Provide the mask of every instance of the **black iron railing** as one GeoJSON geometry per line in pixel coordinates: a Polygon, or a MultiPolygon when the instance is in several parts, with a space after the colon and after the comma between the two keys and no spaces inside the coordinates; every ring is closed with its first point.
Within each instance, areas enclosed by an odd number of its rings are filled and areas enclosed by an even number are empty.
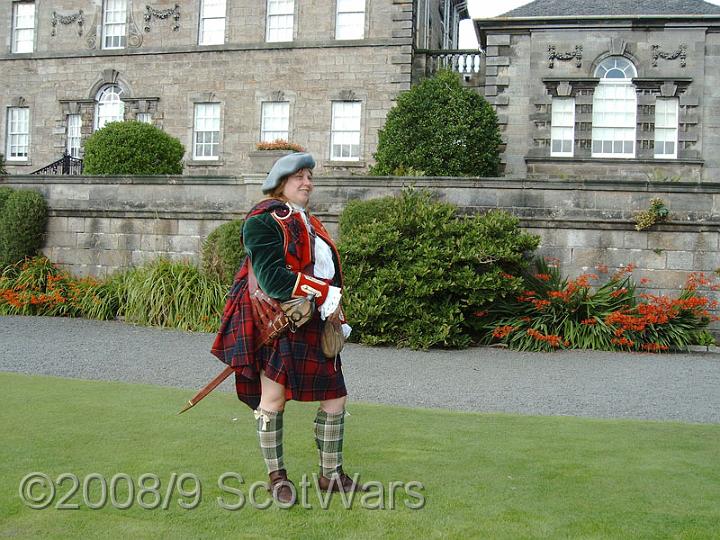
{"type": "Polygon", "coordinates": [[[81,175],[83,171],[83,160],[78,158],[73,157],[65,152],[62,158],[51,164],[31,173],[34,175],[81,175]]]}

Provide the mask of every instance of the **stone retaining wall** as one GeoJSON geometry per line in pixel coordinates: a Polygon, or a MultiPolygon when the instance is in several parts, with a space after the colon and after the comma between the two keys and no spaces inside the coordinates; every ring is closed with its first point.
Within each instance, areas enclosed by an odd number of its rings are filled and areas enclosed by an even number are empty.
{"type": "MultiPolygon", "coordinates": [[[[720,183],[609,181],[537,181],[507,178],[398,178],[357,176],[339,177],[317,176],[312,209],[336,234],[339,214],[350,199],[368,199],[401,192],[406,186],[431,189],[443,200],[456,204],[464,212],[480,212],[500,208],[519,216],[523,228],[543,238],[539,253],[559,259],[564,273],[575,276],[604,263],[611,271],[621,265],[636,264],[636,278],[651,278],[650,292],[676,292],[692,271],[713,272],[720,268],[720,183]],[[642,232],[634,230],[633,214],[648,207],[652,197],[662,197],[671,212],[669,221],[642,232]]],[[[261,198],[262,175],[248,175],[240,177],[63,177],[12,176],[0,181],[5,186],[39,190],[47,199],[51,210],[45,252],[49,257],[79,275],[103,276],[120,268],[140,264],[161,255],[171,258],[197,260],[204,238],[222,222],[243,217],[253,202],[261,198]]]]}

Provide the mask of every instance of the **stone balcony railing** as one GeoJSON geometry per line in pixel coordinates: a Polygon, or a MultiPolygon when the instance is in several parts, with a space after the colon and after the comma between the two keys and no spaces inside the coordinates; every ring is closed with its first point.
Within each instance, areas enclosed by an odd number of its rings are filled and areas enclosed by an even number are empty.
{"type": "Polygon", "coordinates": [[[450,69],[463,75],[466,82],[475,81],[479,81],[484,74],[485,68],[485,62],[484,53],[479,50],[473,49],[469,50],[415,50],[414,73],[416,80],[428,77],[432,77],[439,69],[450,69]]]}

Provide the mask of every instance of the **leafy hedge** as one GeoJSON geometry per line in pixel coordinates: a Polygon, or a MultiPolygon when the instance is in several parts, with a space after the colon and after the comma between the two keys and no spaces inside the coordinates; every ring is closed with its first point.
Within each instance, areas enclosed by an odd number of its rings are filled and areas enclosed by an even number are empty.
{"type": "Polygon", "coordinates": [[[0,205],[2,209],[0,216],[0,269],[36,254],[42,245],[47,221],[47,205],[42,195],[34,190],[10,190],[9,193],[7,188],[0,190],[0,205]]]}
{"type": "Polygon", "coordinates": [[[84,143],[84,174],[95,175],[146,175],[181,174],[183,167],[182,160],[185,150],[179,140],[150,124],[135,121],[111,122],[90,136],[84,143]]]}
{"type": "Polygon", "coordinates": [[[210,233],[203,244],[202,253],[202,267],[205,273],[229,285],[233,282],[234,277],[245,255],[245,251],[241,241],[242,231],[244,220],[234,220],[220,226],[210,233]]]}
{"type": "Polygon", "coordinates": [[[433,346],[462,347],[471,343],[469,319],[479,307],[503,295],[520,291],[520,284],[502,279],[503,272],[519,272],[526,264],[526,254],[537,247],[540,238],[519,231],[517,219],[504,212],[491,212],[483,216],[459,217],[454,206],[434,201],[428,192],[406,191],[400,196],[375,200],[350,202],[341,216],[339,249],[343,258],[345,281],[344,307],[356,339],[367,344],[388,344],[426,349],[433,346]]]}
{"type": "Polygon", "coordinates": [[[500,162],[499,147],[501,143],[496,114],[490,104],[476,92],[461,85],[459,74],[451,71],[441,71],[434,77],[426,80],[399,96],[396,106],[389,111],[384,128],[380,130],[377,150],[374,156],[376,163],[370,173],[377,175],[408,175],[407,171],[415,171],[428,176],[498,176],[500,162]]]}

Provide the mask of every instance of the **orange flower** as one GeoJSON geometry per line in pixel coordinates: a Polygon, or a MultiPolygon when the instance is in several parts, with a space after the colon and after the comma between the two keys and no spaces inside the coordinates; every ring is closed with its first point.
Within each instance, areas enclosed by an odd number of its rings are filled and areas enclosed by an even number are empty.
{"type": "Polygon", "coordinates": [[[515,330],[515,327],[508,325],[504,326],[499,326],[494,329],[493,333],[493,337],[500,339],[504,338],[508,335],[515,330]]]}
{"type": "Polygon", "coordinates": [[[543,310],[548,306],[549,306],[551,302],[547,300],[535,299],[536,300],[532,300],[532,302],[535,307],[538,311],[542,311],[543,310]]]}
{"type": "Polygon", "coordinates": [[[614,338],[611,340],[611,344],[612,343],[619,346],[624,346],[633,347],[635,343],[631,340],[623,337],[624,338],[614,338]]]}
{"type": "Polygon", "coordinates": [[[669,348],[668,346],[659,344],[657,343],[645,343],[641,345],[641,349],[651,352],[655,352],[668,350],[669,348]]]}
{"type": "Polygon", "coordinates": [[[564,302],[568,303],[571,299],[571,295],[573,291],[568,286],[568,290],[564,291],[551,291],[548,293],[548,297],[561,299],[564,302]]]}
{"type": "Polygon", "coordinates": [[[538,279],[546,282],[550,280],[552,276],[549,274],[537,273],[539,274],[534,274],[534,277],[538,279]]]}
{"type": "Polygon", "coordinates": [[[531,328],[526,330],[526,333],[534,339],[538,341],[542,341],[548,343],[551,347],[555,348],[559,347],[562,342],[562,337],[558,335],[545,335],[538,331],[531,328]]]}
{"type": "Polygon", "coordinates": [[[581,321],[581,324],[588,325],[593,325],[597,324],[597,320],[594,318],[589,318],[581,321]]]}

